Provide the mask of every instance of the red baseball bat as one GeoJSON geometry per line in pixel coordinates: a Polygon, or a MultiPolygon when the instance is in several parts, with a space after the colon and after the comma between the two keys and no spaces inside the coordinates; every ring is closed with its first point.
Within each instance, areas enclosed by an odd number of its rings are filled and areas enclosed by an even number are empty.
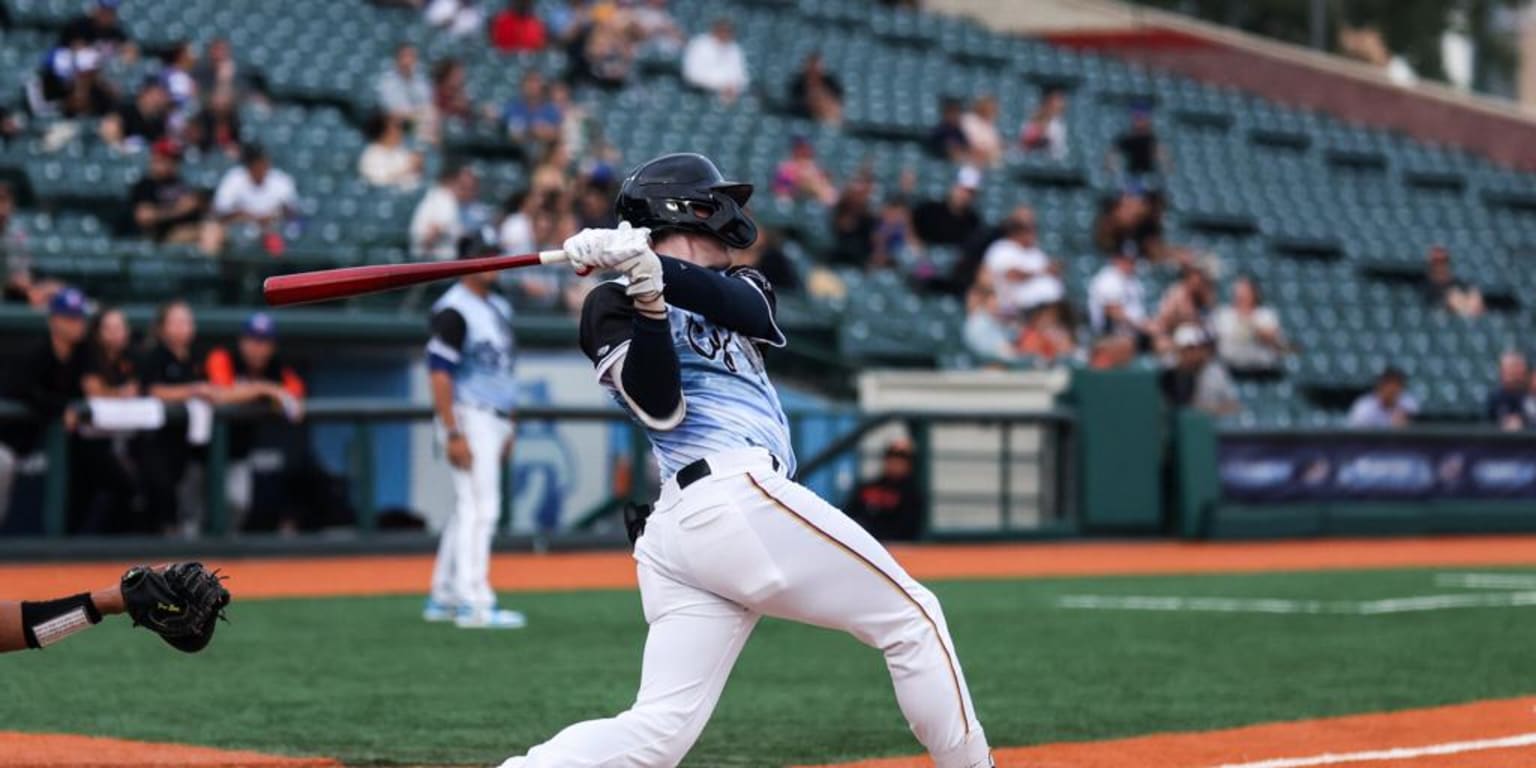
{"type": "Polygon", "coordinates": [[[475,273],[566,262],[567,258],[563,251],[553,250],[529,254],[489,256],[449,261],[372,265],[329,269],[269,277],[263,283],[264,298],[269,306],[283,306],[324,301],[369,294],[475,273]]]}

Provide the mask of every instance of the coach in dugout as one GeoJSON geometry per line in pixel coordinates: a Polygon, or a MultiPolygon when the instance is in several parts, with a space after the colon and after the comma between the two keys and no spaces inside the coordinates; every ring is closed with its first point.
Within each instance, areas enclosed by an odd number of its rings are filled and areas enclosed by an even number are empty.
{"type": "MultiPolygon", "coordinates": [[[[488,575],[491,546],[502,505],[502,472],[510,456],[514,437],[513,411],[517,398],[517,382],[514,375],[515,347],[511,323],[513,312],[510,302],[494,291],[498,273],[486,272],[464,276],[432,306],[431,337],[426,348],[432,400],[441,444],[452,470],[455,505],[443,528],[424,619],[430,622],[454,621],[459,628],[516,629],[526,624],[522,613],[498,608],[488,575]]],[[[458,241],[459,258],[493,255],[500,250],[495,228],[485,227],[458,241]]]]}

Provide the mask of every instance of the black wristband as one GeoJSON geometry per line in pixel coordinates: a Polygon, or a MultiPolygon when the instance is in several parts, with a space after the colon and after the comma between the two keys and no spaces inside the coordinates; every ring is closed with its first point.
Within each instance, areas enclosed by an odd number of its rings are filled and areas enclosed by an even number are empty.
{"type": "Polygon", "coordinates": [[[102,615],[94,604],[89,593],[83,593],[76,595],[51,601],[35,602],[21,602],[21,617],[24,636],[27,646],[36,649],[70,634],[69,630],[62,630],[45,629],[45,637],[41,640],[37,635],[38,628],[78,610],[83,610],[84,618],[92,625],[99,623],[102,619],[102,615]]]}

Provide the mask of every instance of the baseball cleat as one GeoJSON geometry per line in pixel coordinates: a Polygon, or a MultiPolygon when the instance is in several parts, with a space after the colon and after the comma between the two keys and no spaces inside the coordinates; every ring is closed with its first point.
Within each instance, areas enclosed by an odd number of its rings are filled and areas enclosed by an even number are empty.
{"type": "Polygon", "coordinates": [[[457,613],[455,607],[428,598],[423,608],[422,617],[424,621],[431,623],[449,622],[455,620],[457,613]]]}
{"type": "Polygon", "coordinates": [[[471,629],[519,629],[525,627],[527,623],[525,616],[517,611],[496,608],[486,609],[479,609],[461,608],[455,620],[455,625],[460,628],[471,629]]]}

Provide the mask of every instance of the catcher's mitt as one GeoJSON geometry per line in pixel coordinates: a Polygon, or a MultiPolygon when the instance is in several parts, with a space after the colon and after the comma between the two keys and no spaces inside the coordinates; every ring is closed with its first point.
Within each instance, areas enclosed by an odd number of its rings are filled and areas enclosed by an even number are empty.
{"type": "Polygon", "coordinates": [[[222,609],[230,603],[230,594],[221,584],[222,579],[216,571],[210,572],[200,562],[175,563],[160,572],[146,566],[137,566],[127,571],[122,578],[121,588],[126,610],[135,625],[149,628],[178,650],[193,653],[200,651],[211,641],[217,622],[224,618],[222,609]]]}

